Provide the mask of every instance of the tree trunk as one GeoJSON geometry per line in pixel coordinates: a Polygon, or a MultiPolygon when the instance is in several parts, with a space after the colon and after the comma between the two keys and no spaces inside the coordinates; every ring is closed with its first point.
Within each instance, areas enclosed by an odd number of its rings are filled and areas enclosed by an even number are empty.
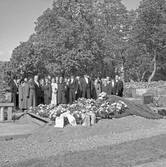
{"type": "Polygon", "coordinates": [[[157,63],[156,56],[157,52],[156,54],[157,51],[155,50],[153,61],[154,65],[153,63],[153,71],[148,80],[148,82],[152,82],[151,81],[153,78],[156,72],[157,68],[157,63]]]}
{"type": "Polygon", "coordinates": [[[148,71],[147,69],[146,71],[144,71],[141,78],[141,82],[143,82],[145,75],[148,71]]]}
{"type": "Polygon", "coordinates": [[[125,74],[124,69],[124,62],[122,63],[121,72],[121,78],[124,84],[125,79],[124,78],[124,72],[125,74]]]}

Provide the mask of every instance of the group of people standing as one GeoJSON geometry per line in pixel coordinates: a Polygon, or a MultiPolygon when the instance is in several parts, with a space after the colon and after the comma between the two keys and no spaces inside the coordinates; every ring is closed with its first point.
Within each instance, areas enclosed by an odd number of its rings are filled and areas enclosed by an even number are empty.
{"type": "Polygon", "coordinates": [[[89,76],[85,75],[82,77],[71,75],[70,78],[64,77],[66,78],[60,77],[53,77],[51,78],[50,76],[43,78],[39,79],[37,75],[33,77],[35,78],[29,78],[29,81],[27,78],[21,79],[17,79],[15,76],[10,83],[11,99],[15,106],[17,108],[21,109],[21,110],[30,108],[31,107],[35,107],[39,105],[40,104],[51,104],[55,105],[64,104],[71,104],[76,100],[82,97],[89,99],[92,98],[97,100],[98,96],[101,92],[105,92],[109,95],[113,95],[122,96],[123,94],[123,83],[119,76],[117,74],[115,78],[110,80],[110,78],[109,77],[100,79],[101,78],[95,78],[95,80],[92,80],[89,76]]]}

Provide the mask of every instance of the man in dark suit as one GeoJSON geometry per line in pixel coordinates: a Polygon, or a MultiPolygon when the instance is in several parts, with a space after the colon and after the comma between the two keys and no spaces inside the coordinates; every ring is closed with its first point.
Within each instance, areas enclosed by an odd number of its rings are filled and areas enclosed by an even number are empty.
{"type": "Polygon", "coordinates": [[[123,95],[124,86],[123,83],[122,79],[119,75],[118,82],[118,96],[122,97],[123,95]]]}
{"type": "Polygon", "coordinates": [[[123,95],[123,81],[122,81],[120,76],[116,75],[115,83],[116,95],[120,97],[124,96],[123,95]]]}
{"type": "Polygon", "coordinates": [[[44,84],[43,88],[42,92],[43,91],[42,93],[44,93],[44,104],[49,105],[51,102],[51,97],[52,93],[51,95],[52,91],[52,88],[50,82],[49,84],[49,79],[47,78],[45,78],[45,86],[44,84]]]}
{"type": "Polygon", "coordinates": [[[75,79],[73,75],[72,75],[70,79],[68,84],[69,88],[69,99],[71,105],[76,99],[76,95],[78,91],[78,81],[75,79]]]}
{"type": "Polygon", "coordinates": [[[80,86],[80,88],[82,93],[82,97],[89,99],[91,98],[91,81],[87,75],[83,75],[85,76],[81,79],[80,86]]]}
{"type": "Polygon", "coordinates": [[[78,88],[76,96],[76,100],[77,100],[82,97],[81,96],[80,83],[80,76],[77,76],[76,79],[78,84],[78,88]]]}
{"type": "Polygon", "coordinates": [[[15,103],[14,104],[15,110],[17,107],[17,98],[18,90],[17,83],[17,79],[15,75],[11,81],[10,80],[10,84],[11,98],[11,102],[15,103]]]}
{"type": "Polygon", "coordinates": [[[110,82],[110,77],[108,76],[106,77],[106,81],[107,93],[106,91],[107,95],[111,95],[112,89],[111,80],[110,82]]]}
{"type": "Polygon", "coordinates": [[[35,91],[36,95],[36,100],[37,104],[36,102],[37,106],[40,104],[41,104],[42,90],[39,82],[38,81],[38,77],[37,74],[34,78],[35,91]]]}
{"type": "Polygon", "coordinates": [[[66,86],[68,86],[64,83],[62,75],[59,79],[58,88],[58,104],[66,104],[67,103],[66,99],[66,95],[65,97],[66,94],[67,88],[66,86]]]}

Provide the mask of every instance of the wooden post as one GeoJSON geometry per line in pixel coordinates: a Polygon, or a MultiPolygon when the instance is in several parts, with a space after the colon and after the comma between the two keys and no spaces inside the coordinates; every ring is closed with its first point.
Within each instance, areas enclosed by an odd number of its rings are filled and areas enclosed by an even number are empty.
{"type": "Polygon", "coordinates": [[[10,120],[11,122],[12,118],[12,107],[8,107],[7,112],[8,115],[7,120],[10,120]]]}
{"type": "Polygon", "coordinates": [[[1,107],[0,112],[0,121],[4,121],[4,107],[1,107]]]}

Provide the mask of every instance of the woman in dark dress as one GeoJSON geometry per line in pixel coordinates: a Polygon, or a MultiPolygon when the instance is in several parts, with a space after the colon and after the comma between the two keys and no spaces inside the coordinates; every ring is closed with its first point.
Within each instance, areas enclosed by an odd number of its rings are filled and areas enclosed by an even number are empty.
{"type": "Polygon", "coordinates": [[[51,98],[52,94],[50,93],[52,93],[51,84],[49,82],[48,78],[45,78],[45,84],[43,88],[44,94],[44,103],[48,105],[49,104],[51,103],[51,98]]]}

